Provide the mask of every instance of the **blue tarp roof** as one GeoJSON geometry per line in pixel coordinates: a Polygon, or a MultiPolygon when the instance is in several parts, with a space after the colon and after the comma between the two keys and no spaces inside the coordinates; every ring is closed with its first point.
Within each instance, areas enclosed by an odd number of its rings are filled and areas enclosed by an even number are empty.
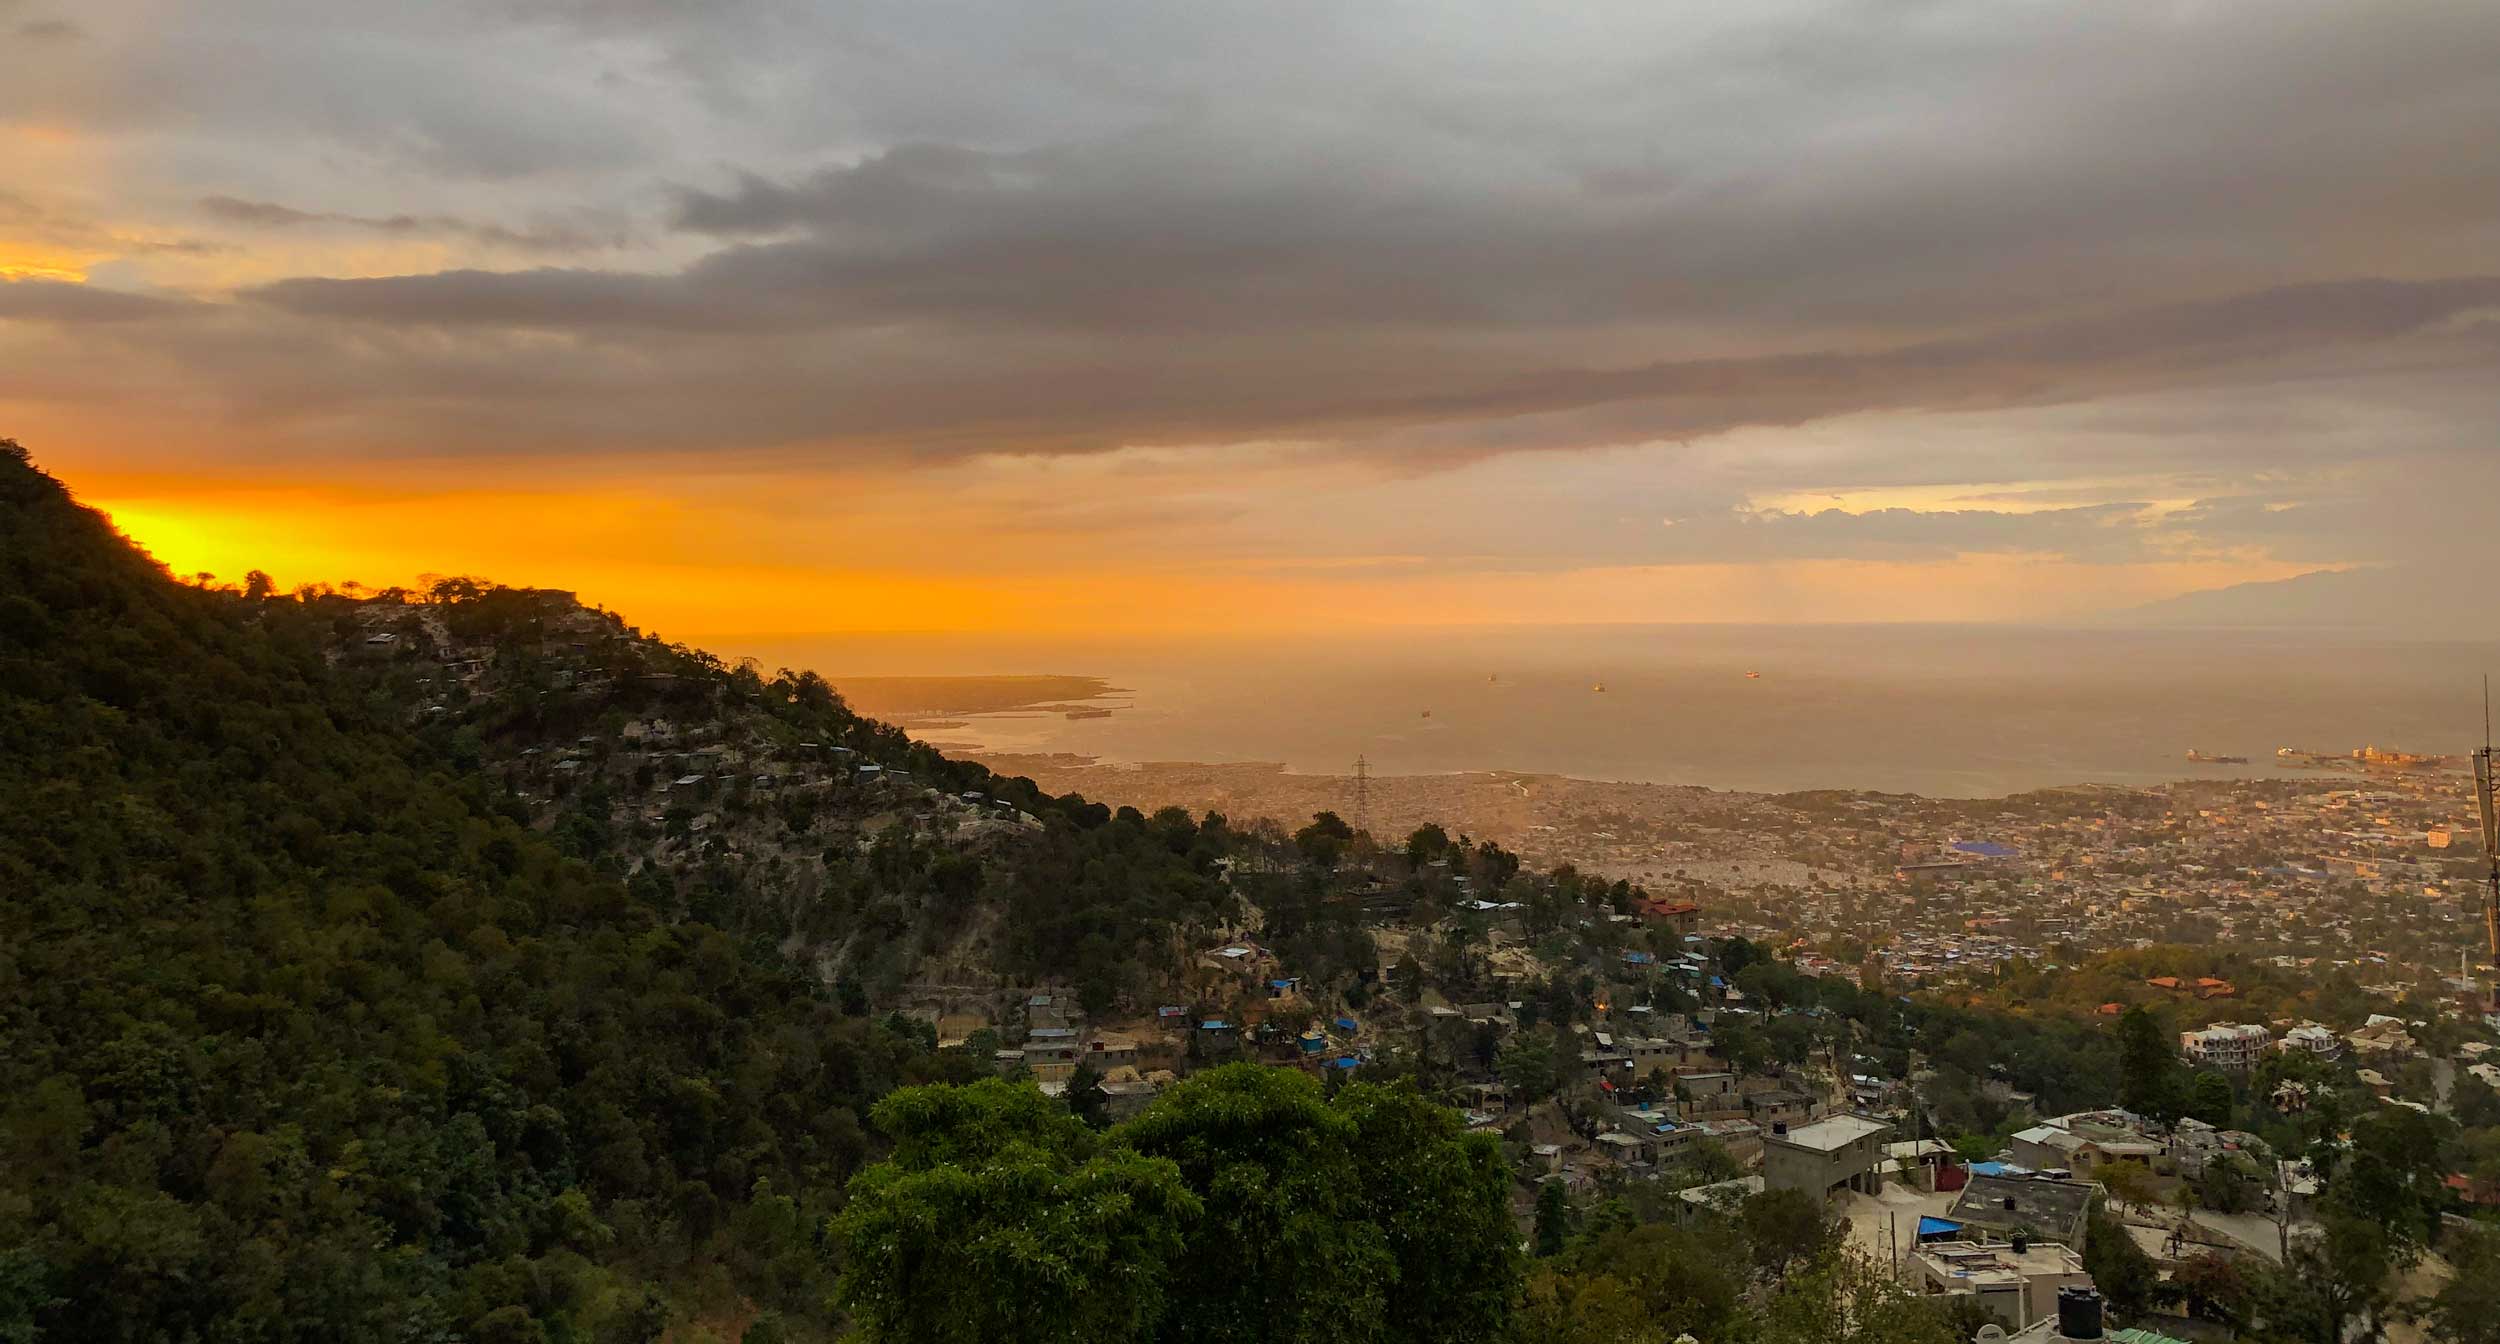
{"type": "Polygon", "coordinates": [[[2007,1174],[2011,1165],[2003,1162],[1990,1161],[1970,1164],[1969,1172],[1974,1175],[1999,1176],[2007,1174]]]}
{"type": "Polygon", "coordinates": [[[1948,1219],[1922,1215],[1918,1222],[1917,1236],[1923,1240],[1932,1236],[1950,1235],[1964,1230],[1962,1224],[1948,1219]]]}
{"type": "Polygon", "coordinates": [[[1230,1029],[1228,1023],[1219,1019],[1204,1020],[1200,1025],[1202,1030],[1221,1030],[1230,1029]]]}
{"type": "Polygon", "coordinates": [[[1349,1017],[1341,1016],[1334,1019],[1335,1025],[1345,1030],[1351,1031],[1359,1029],[1356,1021],[1349,1017]]]}
{"type": "Polygon", "coordinates": [[[2001,858],[2013,856],[2016,852],[2014,847],[1995,842],[1973,841],[1958,841],[1949,846],[1957,853],[1986,858],[2001,858]]]}
{"type": "Polygon", "coordinates": [[[1329,1061],[1329,1067],[1341,1069],[1351,1069],[1356,1068],[1359,1062],[1357,1058],[1352,1056],[1342,1056],[1329,1061]]]}

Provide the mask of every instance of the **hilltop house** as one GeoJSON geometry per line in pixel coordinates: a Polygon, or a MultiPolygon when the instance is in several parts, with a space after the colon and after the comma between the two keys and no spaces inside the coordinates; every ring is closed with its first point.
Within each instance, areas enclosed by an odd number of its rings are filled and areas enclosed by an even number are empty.
{"type": "Polygon", "coordinates": [[[1806,1190],[1821,1198],[1843,1188],[1871,1194],[1880,1189],[1880,1169],[1886,1158],[1884,1144],[1891,1131],[1888,1123],[1868,1117],[1843,1114],[1795,1127],[1775,1123],[1764,1137],[1764,1176],[1770,1188],[1806,1190]]]}

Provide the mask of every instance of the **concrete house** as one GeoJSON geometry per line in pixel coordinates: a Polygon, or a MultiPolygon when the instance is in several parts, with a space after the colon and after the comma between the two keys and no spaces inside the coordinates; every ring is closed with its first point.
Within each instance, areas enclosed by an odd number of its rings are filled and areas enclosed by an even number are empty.
{"type": "Polygon", "coordinates": [[[2084,1246],[2089,1210],[2101,1187],[2094,1183],[2033,1177],[1973,1174],[1945,1218],[1965,1232],[1982,1234],[1991,1240],[2009,1240],[2018,1233],[2043,1240],[2060,1242],[2081,1251],[2084,1246]]]}
{"type": "Polygon", "coordinates": [[[1763,1138],[1764,1154],[1763,1174],[1770,1188],[1807,1190],[1821,1198],[1843,1188],[1871,1194],[1881,1189],[1880,1169],[1886,1158],[1884,1145],[1892,1129],[1886,1122],[1858,1115],[1836,1115],[1798,1127],[1775,1124],[1763,1138]]]}
{"type": "Polygon", "coordinates": [[[1909,1279],[1918,1291],[1934,1296],[1968,1295],[2007,1329],[2021,1329],[2055,1316],[2060,1288],[2093,1286],[2079,1255],[2066,1245],[2048,1242],[2027,1243],[2020,1247],[1945,1240],[1922,1245],[1908,1258],[1909,1279]]]}

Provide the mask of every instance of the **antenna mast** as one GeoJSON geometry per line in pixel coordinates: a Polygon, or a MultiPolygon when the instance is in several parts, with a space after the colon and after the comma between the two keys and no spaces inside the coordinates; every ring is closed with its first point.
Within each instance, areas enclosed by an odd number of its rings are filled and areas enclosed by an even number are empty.
{"type": "MultiPolygon", "coordinates": [[[[1355,766],[1354,826],[1357,831],[1368,831],[1368,758],[1359,754],[1355,766]]],[[[2495,866],[2495,881],[2500,881],[2500,866],[2495,866]]]]}
{"type": "MultiPolygon", "coordinates": [[[[2485,743],[2473,756],[2477,800],[2480,816],[2483,849],[2487,866],[2484,914],[2487,953],[2500,974],[2500,805],[2496,805],[2495,789],[2500,787],[2500,766],[2496,766],[2491,732],[2489,675],[2484,676],[2484,713],[2485,743]]],[[[2487,1011],[2500,1012],[2500,987],[2494,988],[2487,1003],[2487,1011]]]]}

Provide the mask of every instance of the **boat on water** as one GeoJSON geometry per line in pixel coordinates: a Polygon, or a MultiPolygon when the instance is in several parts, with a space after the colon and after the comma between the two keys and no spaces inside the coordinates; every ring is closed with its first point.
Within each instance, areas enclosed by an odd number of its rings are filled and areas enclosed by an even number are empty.
{"type": "Polygon", "coordinates": [[[2192,748],[2186,752],[2185,759],[2192,763],[2227,765],[2244,765],[2248,763],[2248,758],[2244,756],[2228,755],[2209,755],[2197,749],[2192,748]]]}
{"type": "Polygon", "coordinates": [[[1759,671],[1749,670],[1745,673],[1745,677],[1750,680],[1756,680],[1760,679],[1762,674],[1759,671]]]}
{"type": "Polygon", "coordinates": [[[1068,709],[1064,714],[1065,718],[1071,720],[1102,718],[1110,717],[1114,711],[1107,708],[1093,707],[1068,709]]]}
{"type": "Polygon", "coordinates": [[[1592,687],[1593,692],[1602,693],[1606,691],[1606,685],[1602,681],[1594,684],[1592,687]]]}

